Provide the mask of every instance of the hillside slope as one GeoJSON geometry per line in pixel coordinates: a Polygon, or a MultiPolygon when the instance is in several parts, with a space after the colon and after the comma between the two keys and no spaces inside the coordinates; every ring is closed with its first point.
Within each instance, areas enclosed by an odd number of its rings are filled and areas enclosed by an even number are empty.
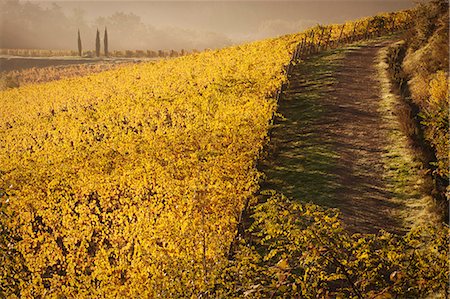
{"type": "MultiPolygon", "coordinates": [[[[402,29],[408,21],[407,11],[367,18],[342,25],[318,26],[302,33],[155,63],[129,66],[94,75],[26,86],[0,92],[0,173],[1,221],[0,258],[2,262],[1,295],[7,297],[103,298],[108,297],[190,298],[207,296],[227,286],[227,272],[233,260],[230,249],[236,240],[236,233],[244,207],[255,205],[261,175],[256,166],[267,140],[271,121],[276,109],[280,89],[287,80],[287,73],[302,61],[292,58],[316,53],[326,48],[402,29]]],[[[317,212],[321,224],[341,227],[332,214],[317,212]]],[[[277,220],[289,220],[288,214],[276,215],[277,220]]],[[[231,294],[239,294],[246,290],[230,289],[231,294]]],[[[440,263],[440,251],[436,254],[440,263]]]]}
{"type": "Polygon", "coordinates": [[[279,101],[278,117],[271,132],[270,155],[261,168],[265,175],[258,203],[247,211],[242,229],[225,273],[223,285],[215,290],[219,297],[232,298],[445,298],[448,292],[449,264],[448,258],[449,230],[432,208],[434,204],[424,185],[426,172],[402,127],[401,110],[404,104],[402,98],[394,93],[394,84],[389,79],[387,58],[389,46],[397,39],[378,39],[323,53],[308,59],[292,69],[288,86],[279,101]]]}

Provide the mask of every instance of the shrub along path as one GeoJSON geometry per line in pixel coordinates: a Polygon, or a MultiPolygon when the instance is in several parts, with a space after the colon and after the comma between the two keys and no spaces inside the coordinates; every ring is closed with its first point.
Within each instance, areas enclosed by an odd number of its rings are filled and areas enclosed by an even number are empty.
{"type": "Polygon", "coordinates": [[[395,104],[392,98],[383,93],[383,83],[380,79],[379,53],[394,41],[380,39],[324,53],[297,64],[290,75],[289,85],[279,101],[278,114],[271,135],[271,146],[269,150],[269,157],[261,166],[266,177],[263,189],[274,189],[292,198],[325,206],[338,208],[346,227],[352,232],[373,233],[383,229],[393,232],[400,232],[410,226],[409,220],[423,205],[423,195],[420,190],[421,180],[419,163],[412,158],[406,139],[399,130],[400,125],[393,113],[395,104]]]}

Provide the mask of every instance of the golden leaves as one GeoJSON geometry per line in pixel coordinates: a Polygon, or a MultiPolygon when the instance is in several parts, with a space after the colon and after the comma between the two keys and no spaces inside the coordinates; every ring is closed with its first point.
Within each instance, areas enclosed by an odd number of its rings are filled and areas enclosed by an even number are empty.
{"type": "Polygon", "coordinates": [[[14,209],[16,213],[10,224],[18,221],[24,225],[16,228],[19,234],[27,237],[20,242],[25,264],[39,280],[27,286],[27,291],[42,294],[50,289],[64,290],[63,294],[92,293],[96,284],[100,284],[99,295],[106,291],[117,295],[134,285],[146,283],[150,294],[170,295],[165,290],[169,287],[179,291],[186,286],[193,291],[204,288],[204,279],[198,279],[221,264],[236,229],[236,211],[241,210],[245,200],[257,189],[257,173],[253,165],[267,132],[269,119],[275,108],[265,95],[273,94],[281,82],[278,74],[288,58],[284,40],[280,39],[189,56],[174,60],[125,67],[91,76],[61,80],[40,85],[31,85],[0,93],[1,109],[0,138],[5,146],[0,149],[0,168],[6,172],[2,179],[16,186],[14,209]],[[146,277],[140,276],[140,268],[149,269],[146,277]],[[25,213],[24,204],[31,206],[31,213],[25,213]],[[48,260],[59,268],[48,268],[48,260]]]}
{"type": "MultiPolygon", "coordinates": [[[[70,297],[85,298],[108,297],[154,297],[167,298],[196,296],[222,280],[220,271],[228,261],[226,253],[236,233],[237,218],[247,199],[252,197],[258,188],[258,172],[254,164],[266,140],[270,121],[277,105],[272,97],[286,79],[286,67],[294,49],[304,35],[294,34],[281,37],[165,61],[128,66],[94,75],[26,86],[0,92],[0,189],[13,185],[14,190],[5,209],[8,216],[2,222],[17,235],[15,247],[23,258],[20,262],[31,273],[17,278],[20,293],[25,297],[70,297]]],[[[306,223],[294,222],[269,226],[266,242],[276,242],[280,236],[290,237],[289,231],[303,230],[306,223]]],[[[283,210],[281,214],[287,219],[299,214],[303,215],[311,222],[321,222],[323,213],[311,207],[297,209],[293,211],[283,210]]],[[[311,238],[310,232],[299,233],[288,246],[291,251],[311,238]]],[[[282,258],[277,265],[284,272],[278,277],[281,283],[287,280],[291,262],[282,258]]],[[[275,222],[268,215],[272,208],[268,205],[256,212],[261,222],[275,222]]],[[[329,213],[324,219],[324,226],[340,231],[336,216],[329,213]]],[[[312,250],[318,255],[326,253],[325,246],[312,250]]],[[[278,250],[271,250],[272,258],[280,259],[278,250]]]]}

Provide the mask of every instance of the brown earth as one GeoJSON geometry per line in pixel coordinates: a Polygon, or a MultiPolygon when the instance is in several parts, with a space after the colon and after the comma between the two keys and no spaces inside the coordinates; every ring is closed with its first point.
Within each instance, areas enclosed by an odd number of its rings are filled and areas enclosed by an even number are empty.
{"type": "Polygon", "coordinates": [[[337,196],[343,200],[337,205],[340,209],[346,222],[350,227],[359,228],[364,228],[371,231],[383,228],[391,230],[399,226],[398,220],[394,219],[390,216],[390,210],[396,207],[390,200],[393,196],[387,189],[387,183],[384,178],[383,154],[386,148],[387,136],[379,111],[380,95],[380,83],[376,80],[377,72],[375,65],[376,56],[380,48],[391,43],[385,42],[371,45],[349,53],[345,60],[345,64],[339,68],[336,73],[337,83],[332,97],[328,98],[331,113],[336,114],[339,118],[337,125],[330,128],[329,133],[335,136],[335,148],[341,155],[338,165],[334,171],[338,176],[341,187],[337,191],[337,196]]]}

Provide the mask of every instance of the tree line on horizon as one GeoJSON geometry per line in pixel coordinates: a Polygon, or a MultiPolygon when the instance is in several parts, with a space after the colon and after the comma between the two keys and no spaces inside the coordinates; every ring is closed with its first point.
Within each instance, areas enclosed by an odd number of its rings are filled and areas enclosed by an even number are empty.
{"type": "MultiPolygon", "coordinates": [[[[133,50],[127,50],[122,53],[122,51],[113,51],[113,53],[110,53],[109,48],[108,36],[107,27],[105,27],[104,35],[103,39],[104,49],[104,56],[107,57],[113,56],[114,57],[169,57],[177,57],[186,55],[190,52],[183,49],[180,51],[170,50],[169,52],[162,50],[155,51],[149,50],[146,51],[140,50],[131,51],[133,50]]],[[[95,53],[96,57],[100,57],[101,53],[101,46],[100,33],[97,28],[96,34],[95,53]]],[[[83,50],[81,36],[79,28],[78,30],[78,42],[77,40],[78,48],[78,54],[81,58],[83,55],[83,50]]],[[[199,53],[200,51],[196,49],[192,49],[191,53],[199,53]]],[[[205,49],[206,52],[211,49],[205,49]]]]}
{"type": "MultiPolygon", "coordinates": [[[[96,57],[100,57],[101,51],[100,31],[97,29],[96,34],[96,48],[95,53],[96,51],[96,57]]],[[[105,27],[103,42],[104,42],[104,56],[107,57],[109,56],[108,43],[108,37],[107,28],[105,27]]],[[[81,38],[80,31],[78,28],[78,54],[81,58],[83,53],[82,48],[82,43],[81,38]]]]}

